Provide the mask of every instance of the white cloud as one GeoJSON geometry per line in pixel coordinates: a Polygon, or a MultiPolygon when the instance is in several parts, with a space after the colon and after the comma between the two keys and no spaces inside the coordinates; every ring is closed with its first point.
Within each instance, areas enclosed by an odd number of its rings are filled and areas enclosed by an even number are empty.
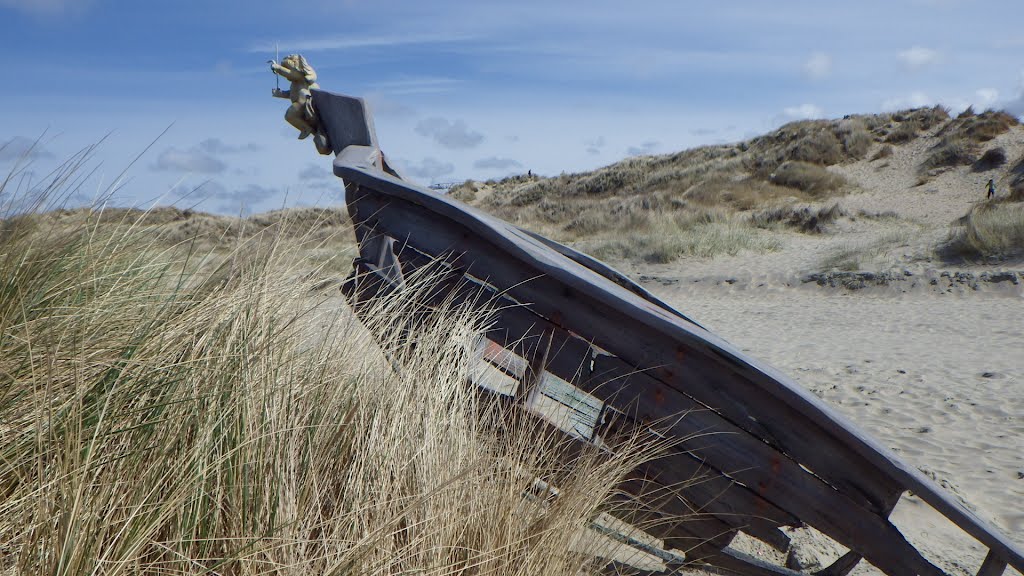
{"type": "Polygon", "coordinates": [[[431,138],[441,146],[452,149],[464,149],[476,147],[483,141],[484,137],[481,133],[470,130],[464,121],[459,119],[452,122],[440,117],[432,117],[423,120],[418,123],[415,130],[418,134],[431,138]]]}
{"type": "Polygon", "coordinates": [[[588,140],[584,143],[586,146],[586,150],[588,154],[593,155],[599,155],[606,144],[606,140],[604,136],[598,136],[598,137],[588,140]]]}
{"type": "Polygon", "coordinates": [[[695,128],[689,130],[689,134],[695,136],[702,137],[706,136],[710,136],[718,134],[719,130],[711,128],[695,128]]]}
{"type": "Polygon", "coordinates": [[[938,61],[939,53],[935,50],[919,46],[915,46],[899,53],[898,57],[905,67],[911,70],[917,70],[926,67],[938,61]]]}
{"type": "Polygon", "coordinates": [[[152,169],[156,171],[169,171],[205,174],[218,174],[224,172],[226,168],[226,164],[212,155],[198,148],[193,148],[186,150],[182,150],[175,148],[168,148],[159,155],[152,169]]]}
{"type": "Polygon", "coordinates": [[[175,191],[176,195],[183,201],[187,201],[197,205],[209,202],[217,202],[212,208],[215,212],[227,214],[249,214],[253,206],[283,195],[283,191],[278,188],[252,184],[229,188],[219,181],[213,180],[207,180],[193,187],[183,187],[175,191]]]}
{"type": "Polygon", "coordinates": [[[454,172],[455,168],[452,163],[440,161],[432,157],[428,157],[416,164],[405,163],[403,172],[419,178],[427,179],[433,181],[443,176],[449,175],[454,172]]]}
{"type": "Polygon", "coordinates": [[[320,180],[320,181],[328,179],[333,175],[321,165],[310,163],[298,173],[298,178],[303,181],[320,180]]]}
{"type": "Polygon", "coordinates": [[[832,70],[832,59],[830,55],[822,52],[814,52],[804,64],[803,68],[806,76],[812,79],[821,79],[829,76],[832,70]]]}
{"type": "Polygon", "coordinates": [[[644,141],[640,146],[630,146],[627,150],[627,155],[633,156],[652,155],[659,147],[661,142],[653,141],[644,141]]]}
{"type": "Polygon", "coordinates": [[[992,107],[999,99],[999,91],[992,88],[982,88],[975,92],[976,99],[975,100],[975,105],[979,108],[983,109],[992,107]]]}
{"type": "MultiPolygon", "coordinates": [[[[897,96],[884,100],[881,105],[882,110],[888,112],[906,109],[929,107],[941,104],[955,114],[971,106],[978,110],[989,108],[999,105],[1000,99],[1000,94],[998,90],[990,88],[977,89],[972,96],[958,95],[948,95],[940,97],[934,97],[922,91],[914,91],[908,94],[897,96]]],[[[1001,105],[1009,111],[1014,101],[1001,105]]]]}
{"type": "Polygon", "coordinates": [[[37,141],[21,136],[16,136],[5,141],[0,141],[0,163],[4,163],[15,160],[23,160],[28,161],[40,158],[50,158],[54,156],[37,141]]]}
{"type": "Polygon", "coordinates": [[[806,103],[798,106],[788,107],[783,110],[783,113],[786,118],[799,120],[804,119],[815,119],[824,117],[824,113],[823,109],[815,105],[806,103]]]}
{"type": "Polygon", "coordinates": [[[156,171],[170,171],[206,174],[216,174],[223,173],[228,166],[218,157],[225,155],[260,152],[263,147],[255,143],[250,143],[240,146],[230,145],[217,138],[208,138],[187,149],[169,148],[159,155],[155,164],[150,168],[156,171]]]}
{"type": "Polygon", "coordinates": [[[455,89],[461,84],[460,80],[444,77],[410,77],[378,82],[371,85],[374,90],[387,94],[400,95],[445,93],[455,89]]]}
{"type": "Polygon", "coordinates": [[[196,185],[179,185],[172,189],[173,193],[181,199],[186,199],[197,202],[210,198],[214,198],[227,193],[227,189],[220,182],[213,180],[205,180],[196,185]]]}
{"type": "Polygon", "coordinates": [[[520,162],[513,159],[496,157],[490,157],[477,160],[473,163],[474,168],[489,170],[509,170],[515,168],[520,168],[523,166],[520,162]]]}
{"type": "Polygon", "coordinates": [[[916,91],[907,95],[891,98],[884,101],[881,106],[883,111],[891,111],[910,108],[916,108],[936,105],[937,100],[920,91],[916,91]]]}
{"type": "Polygon", "coordinates": [[[87,7],[90,2],[86,0],[0,0],[0,7],[4,7],[22,11],[29,14],[45,16],[58,16],[70,13],[78,13],[83,11],[87,7]]]}
{"type": "Polygon", "coordinates": [[[242,146],[236,146],[228,145],[218,138],[209,138],[200,142],[198,146],[199,149],[209,154],[229,154],[247,152],[257,152],[263,148],[255,143],[249,143],[242,146]]]}
{"type": "Polygon", "coordinates": [[[288,51],[309,52],[358,49],[365,48],[388,48],[400,46],[456,43],[474,40],[477,36],[464,34],[390,34],[386,35],[357,36],[348,35],[306,39],[300,40],[296,39],[274,43],[268,42],[254,45],[249,48],[249,52],[268,53],[276,52],[278,48],[288,51]]]}
{"type": "Polygon", "coordinates": [[[248,184],[241,188],[237,188],[229,192],[225,192],[217,195],[217,198],[227,201],[221,206],[229,210],[233,209],[240,205],[249,206],[260,203],[282,194],[282,191],[276,188],[263,186],[255,184],[248,184]]]}

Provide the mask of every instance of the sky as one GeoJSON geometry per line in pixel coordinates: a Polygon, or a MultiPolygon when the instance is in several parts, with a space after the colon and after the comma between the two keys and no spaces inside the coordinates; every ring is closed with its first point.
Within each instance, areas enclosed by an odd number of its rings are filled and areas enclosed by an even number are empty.
{"type": "Polygon", "coordinates": [[[301,52],[316,69],[322,89],[364,97],[372,108],[380,146],[407,179],[423,184],[497,178],[529,171],[546,176],[590,170],[634,155],[668,153],[696,146],[744,140],[800,118],[830,118],[939,104],[957,112],[969,106],[1024,112],[1024,3],[1019,0],[865,0],[850,2],[823,0],[480,1],[244,0],[0,0],[0,40],[9,65],[0,101],[0,175],[15,175],[5,188],[7,196],[39,184],[59,166],[89,150],[67,187],[70,203],[106,202],[129,207],[169,204],[221,213],[254,213],[287,206],[335,204],[342,200],[342,185],[331,173],[331,163],[282,119],[288,102],[269,95],[276,82],[266,60],[301,52]]]}

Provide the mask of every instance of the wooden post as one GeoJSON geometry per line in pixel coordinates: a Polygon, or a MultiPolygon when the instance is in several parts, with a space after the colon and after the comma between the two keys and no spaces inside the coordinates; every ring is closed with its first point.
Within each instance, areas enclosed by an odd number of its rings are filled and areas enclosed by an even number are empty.
{"type": "Polygon", "coordinates": [[[994,550],[990,550],[985,559],[976,576],[1000,576],[1004,571],[1008,563],[998,555],[994,550]]]}
{"type": "Polygon", "coordinates": [[[549,329],[543,335],[531,355],[527,369],[524,374],[518,394],[517,399],[528,407],[534,404],[539,389],[542,384],[551,348],[552,333],[549,329]]]}

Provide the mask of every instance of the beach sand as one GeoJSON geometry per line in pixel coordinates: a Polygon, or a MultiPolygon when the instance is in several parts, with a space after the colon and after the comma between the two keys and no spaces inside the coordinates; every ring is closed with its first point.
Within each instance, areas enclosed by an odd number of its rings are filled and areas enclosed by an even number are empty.
{"type": "MultiPolygon", "coordinates": [[[[1024,547],[1024,351],[1023,299],[1007,294],[938,295],[923,291],[907,294],[859,294],[837,289],[773,289],[683,283],[667,288],[652,287],[657,294],[745,352],[772,365],[830,404],[906,461],[922,470],[978,514],[1024,547]]],[[[986,550],[914,498],[905,499],[892,516],[898,527],[928,558],[953,574],[975,574],[986,550]]],[[[812,536],[801,542],[802,531],[797,531],[796,544],[806,546],[824,562],[839,554],[812,536]]]]}
{"type": "MultiPolygon", "coordinates": [[[[1017,544],[1024,548],[1024,274],[1021,262],[1005,262],[997,266],[952,266],[936,260],[932,248],[949,233],[949,225],[980,200],[986,175],[954,169],[919,187],[910,169],[926,151],[927,141],[897,149],[885,166],[869,160],[835,168],[861,188],[837,201],[848,213],[891,211],[896,219],[849,218],[827,235],[788,234],[778,252],[688,260],[662,265],[615,263],[649,290],[749,355],[770,364],[813,392],[910,464],[918,468],[1017,544]],[[857,272],[826,272],[829,258],[842,251],[863,257],[857,272]]],[[[951,574],[976,574],[987,550],[913,496],[905,496],[892,515],[894,522],[928,559],[951,574]]],[[[792,530],[795,554],[803,559],[805,572],[826,565],[845,551],[809,529],[792,530]]],[[[756,555],[785,561],[764,545],[745,539],[734,545],[756,555]]],[[[1015,131],[995,141],[1016,158],[1023,152],[1015,131]]],[[[863,561],[853,574],[879,574],[863,561]]]]}

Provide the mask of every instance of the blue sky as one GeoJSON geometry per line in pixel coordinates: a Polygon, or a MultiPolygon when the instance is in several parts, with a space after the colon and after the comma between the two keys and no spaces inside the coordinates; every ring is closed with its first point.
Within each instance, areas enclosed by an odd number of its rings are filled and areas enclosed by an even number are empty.
{"type": "Polygon", "coordinates": [[[318,71],[322,88],[368,98],[383,150],[410,179],[423,183],[492,178],[529,170],[547,175],[592,169],[637,154],[671,152],[702,144],[741,140],[803,117],[834,117],[940,103],[953,109],[1001,107],[1024,113],[1023,3],[1019,1],[918,0],[860,1],[673,1],[487,2],[354,0],[230,1],[0,0],[0,37],[9,62],[6,89],[1,92],[0,171],[9,174],[27,143],[42,139],[21,173],[38,180],[75,152],[104,139],[91,158],[76,199],[83,203],[115,185],[114,202],[123,205],[175,204],[219,212],[258,212],[287,205],[336,203],[341,186],[330,174],[330,162],[282,120],[287,102],[269,97],[275,81],[266,64],[278,43],[282,55],[301,51],[318,71]],[[151,147],[117,180],[124,168],[151,143],[151,147]]]}

